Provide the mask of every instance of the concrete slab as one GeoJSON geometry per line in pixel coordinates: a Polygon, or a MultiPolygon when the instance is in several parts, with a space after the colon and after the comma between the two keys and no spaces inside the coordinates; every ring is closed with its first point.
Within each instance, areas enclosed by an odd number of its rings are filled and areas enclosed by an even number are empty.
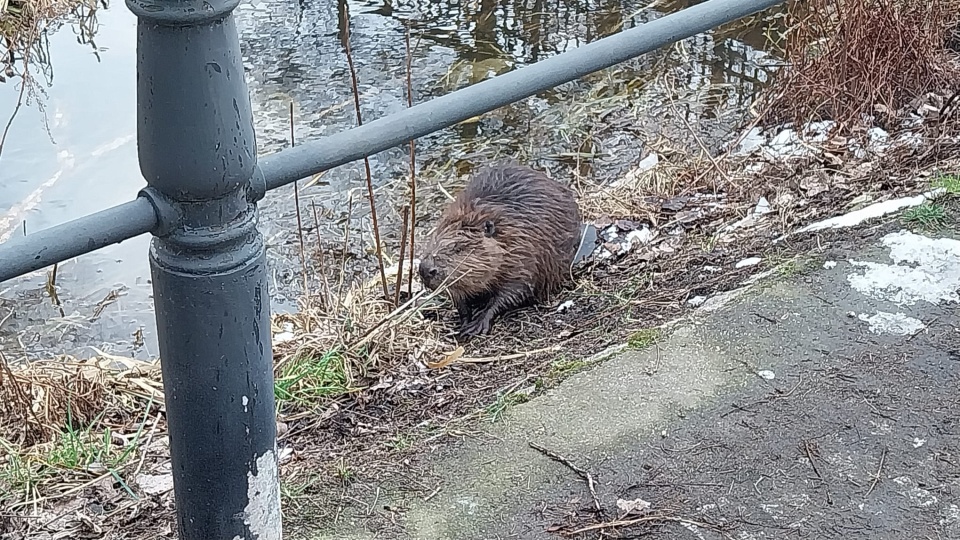
{"type": "MultiPolygon", "coordinates": [[[[617,518],[617,500],[643,499],[657,512],[687,520],[619,528],[620,536],[683,540],[797,538],[895,539],[960,538],[960,339],[956,309],[960,242],[895,231],[863,246],[831,250],[825,267],[806,275],[762,280],[733,301],[685,321],[660,343],[641,351],[628,351],[573,377],[545,395],[513,408],[482,440],[469,440],[427,460],[421,474],[438,478],[440,489],[430,500],[403,495],[401,486],[385,486],[381,501],[400,510],[400,531],[385,536],[428,540],[453,539],[558,538],[557,527],[570,530],[593,523],[593,500],[584,481],[566,466],[529,447],[531,442],[553,451],[591,473],[608,520],[617,518]]],[[[573,537],[597,538],[597,530],[573,537]]]]}

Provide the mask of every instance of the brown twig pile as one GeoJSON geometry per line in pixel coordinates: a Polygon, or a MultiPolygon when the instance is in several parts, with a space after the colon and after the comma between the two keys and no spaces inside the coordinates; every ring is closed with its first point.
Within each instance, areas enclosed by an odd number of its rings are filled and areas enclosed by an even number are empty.
{"type": "MultiPolygon", "coordinates": [[[[440,293],[416,293],[411,299],[396,306],[379,293],[379,279],[371,279],[365,283],[356,285],[331,309],[318,297],[308,296],[301,298],[300,311],[292,314],[281,314],[274,317],[273,330],[275,336],[289,336],[289,340],[280,338],[274,345],[276,379],[283,385],[288,380],[297,379],[293,391],[309,398],[299,402],[281,399],[282,418],[291,419],[318,412],[317,409],[335,405],[336,399],[361,390],[381,377],[406,365],[422,361],[427,366],[442,365],[456,349],[453,340],[444,336],[446,330],[442,322],[424,317],[422,311],[424,302],[440,293]],[[291,375],[310,366],[316,366],[322,361],[336,364],[310,376],[291,375]],[[325,391],[321,379],[326,376],[336,377],[335,389],[327,382],[325,391]]],[[[391,279],[401,270],[395,266],[385,273],[391,279]]]]}
{"type": "Polygon", "coordinates": [[[29,370],[12,370],[2,359],[0,354],[0,438],[16,445],[30,446],[47,441],[54,426],[64,426],[71,423],[75,427],[88,424],[105,406],[104,384],[100,372],[87,366],[62,363],[59,359],[35,365],[29,370]]]}
{"type": "Polygon", "coordinates": [[[785,54],[789,67],[779,73],[778,92],[767,108],[766,120],[774,123],[789,122],[800,125],[817,120],[834,120],[841,131],[851,131],[864,124],[864,116],[874,115],[880,123],[895,119],[899,111],[913,100],[929,92],[943,92],[960,86],[960,73],[954,52],[949,49],[949,40],[960,23],[960,3],[956,0],[921,1],[913,0],[810,0],[794,3],[790,10],[790,25],[785,54]]]}

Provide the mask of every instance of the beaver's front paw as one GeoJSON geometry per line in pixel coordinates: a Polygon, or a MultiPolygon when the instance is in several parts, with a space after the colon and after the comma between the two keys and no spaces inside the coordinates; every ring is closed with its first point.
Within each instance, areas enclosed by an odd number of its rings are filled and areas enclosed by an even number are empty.
{"type": "Polygon", "coordinates": [[[461,326],[459,332],[459,337],[465,340],[478,335],[484,335],[489,333],[492,327],[490,319],[488,317],[481,315],[471,320],[465,321],[461,326]]]}

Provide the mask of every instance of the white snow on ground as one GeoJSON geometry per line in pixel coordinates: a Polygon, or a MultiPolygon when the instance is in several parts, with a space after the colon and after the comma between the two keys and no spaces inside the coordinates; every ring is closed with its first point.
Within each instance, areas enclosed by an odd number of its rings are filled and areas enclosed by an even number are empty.
{"type": "MultiPolygon", "coordinates": [[[[882,240],[883,245],[890,249],[889,256],[893,264],[858,261],[850,261],[851,265],[862,270],[848,275],[847,280],[853,288],[868,297],[902,306],[912,306],[922,301],[933,304],[944,302],[960,302],[960,241],[946,238],[932,238],[904,230],[886,235],[882,240]]],[[[924,323],[901,312],[891,313],[879,311],[873,315],[861,314],[857,318],[867,323],[872,332],[904,335],[917,333],[925,327],[924,323]]]]}

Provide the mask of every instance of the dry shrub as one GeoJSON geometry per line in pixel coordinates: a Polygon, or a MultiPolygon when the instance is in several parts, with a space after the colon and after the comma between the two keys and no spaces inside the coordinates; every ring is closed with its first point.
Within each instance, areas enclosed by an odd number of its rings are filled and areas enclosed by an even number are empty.
{"type": "Polygon", "coordinates": [[[109,418],[114,423],[125,424],[140,417],[145,405],[149,402],[159,405],[163,403],[163,397],[159,361],[143,362],[104,354],[98,357],[80,360],[69,357],[60,357],[34,362],[13,368],[8,365],[0,352],[0,439],[25,449],[53,440],[63,429],[82,430],[101,420],[109,418]]]}
{"type": "Polygon", "coordinates": [[[55,431],[69,424],[74,428],[81,428],[91,423],[105,408],[105,388],[102,373],[96,366],[64,363],[61,358],[50,361],[34,364],[25,369],[13,370],[0,359],[0,437],[14,444],[27,447],[47,441],[55,431]]]}
{"type": "MultiPolygon", "coordinates": [[[[289,420],[313,414],[347,395],[366,389],[390,376],[401,379],[405,370],[418,369],[419,364],[440,365],[456,347],[452,340],[444,337],[445,329],[440,321],[424,317],[423,305],[440,294],[415,291],[414,297],[398,306],[383,299],[379,278],[361,284],[355,283],[340,302],[332,294],[305,296],[300,299],[300,310],[295,313],[274,315],[273,322],[276,393],[282,417],[289,420]]],[[[388,280],[394,281],[397,269],[386,269],[388,280]]]]}
{"type": "Polygon", "coordinates": [[[796,126],[819,120],[834,120],[840,130],[849,131],[864,123],[864,115],[876,115],[880,123],[894,119],[899,111],[911,101],[929,92],[942,92],[957,88],[960,75],[950,43],[960,21],[960,0],[808,0],[793,3],[790,8],[788,36],[785,55],[790,66],[780,73],[773,87],[775,96],[767,109],[766,120],[773,122],[793,122],[796,126]]]}

